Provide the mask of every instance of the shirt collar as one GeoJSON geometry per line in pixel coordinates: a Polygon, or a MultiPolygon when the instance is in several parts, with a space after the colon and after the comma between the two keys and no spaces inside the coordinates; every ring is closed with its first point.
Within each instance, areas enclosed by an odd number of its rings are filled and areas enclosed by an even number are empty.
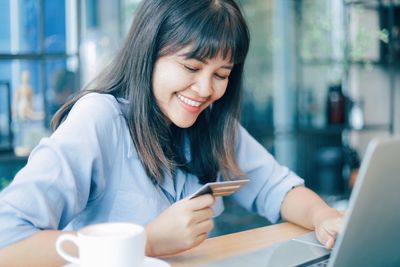
{"type": "Polygon", "coordinates": [[[163,179],[162,183],[159,184],[160,187],[164,192],[171,203],[173,203],[183,198],[184,194],[184,188],[186,180],[186,173],[185,173],[179,169],[178,168],[174,177],[170,175],[165,175],[164,179],[163,179]]]}

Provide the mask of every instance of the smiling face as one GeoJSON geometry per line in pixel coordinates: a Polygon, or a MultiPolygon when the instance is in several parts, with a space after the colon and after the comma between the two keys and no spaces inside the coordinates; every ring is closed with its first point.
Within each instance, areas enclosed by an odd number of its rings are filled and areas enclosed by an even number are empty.
{"type": "Polygon", "coordinates": [[[168,120],[180,128],[187,128],[193,125],[201,112],[223,96],[226,90],[228,83],[228,79],[233,66],[229,59],[224,59],[220,56],[210,59],[200,60],[192,58],[187,58],[186,54],[190,51],[189,48],[184,48],[175,53],[158,58],[154,66],[153,79],[153,92],[160,109],[168,120]]]}

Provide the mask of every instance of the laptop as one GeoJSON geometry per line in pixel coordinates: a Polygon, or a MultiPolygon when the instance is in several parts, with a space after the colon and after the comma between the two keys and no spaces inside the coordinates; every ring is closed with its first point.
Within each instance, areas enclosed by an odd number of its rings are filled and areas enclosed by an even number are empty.
{"type": "Polygon", "coordinates": [[[257,251],[228,258],[205,266],[211,267],[224,266],[272,266],[325,266],[332,267],[361,266],[365,267],[380,266],[400,266],[400,136],[382,139],[374,139],[369,144],[360,168],[357,180],[352,192],[344,220],[343,231],[337,238],[334,248],[330,251],[325,249],[317,241],[314,232],[257,251]]]}

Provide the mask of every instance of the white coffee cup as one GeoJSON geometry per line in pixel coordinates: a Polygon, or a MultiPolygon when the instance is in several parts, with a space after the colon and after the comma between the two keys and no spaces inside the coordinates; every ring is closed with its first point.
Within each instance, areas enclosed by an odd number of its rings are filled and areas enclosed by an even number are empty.
{"type": "Polygon", "coordinates": [[[77,264],[81,267],[108,267],[112,266],[125,267],[129,267],[140,266],[143,262],[145,258],[145,252],[146,236],[144,227],[136,224],[128,223],[106,223],[102,224],[96,224],[83,228],[77,232],[77,235],[69,234],[64,234],[59,237],[56,242],[56,250],[61,257],[70,262],[77,264]],[[63,248],[63,243],[68,241],[72,242],[78,247],[79,253],[79,258],[69,255],[63,248]]]}

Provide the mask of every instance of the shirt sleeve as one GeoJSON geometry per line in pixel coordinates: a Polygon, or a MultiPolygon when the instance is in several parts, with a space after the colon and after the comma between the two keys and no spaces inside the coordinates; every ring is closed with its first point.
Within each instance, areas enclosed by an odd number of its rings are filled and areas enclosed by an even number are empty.
{"type": "Polygon", "coordinates": [[[273,223],[277,222],[280,218],[280,211],[281,205],[285,196],[292,188],[300,185],[304,185],[304,180],[299,177],[285,166],[280,165],[268,151],[260,144],[241,126],[239,126],[238,136],[237,157],[237,161],[242,171],[246,173],[250,181],[248,184],[232,196],[237,202],[246,208],[263,216],[273,223]]]}
{"type": "Polygon", "coordinates": [[[71,110],[67,118],[54,133],[51,137],[42,139],[39,144],[32,152],[25,167],[18,173],[11,184],[0,193],[0,248],[28,237],[42,229],[63,229],[78,213],[84,209],[87,203],[99,197],[104,190],[105,184],[105,171],[112,162],[111,156],[113,152],[113,143],[110,136],[116,136],[117,129],[107,122],[115,120],[117,113],[107,97],[96,94],[89,94],[78,101],[71,110]]]}

